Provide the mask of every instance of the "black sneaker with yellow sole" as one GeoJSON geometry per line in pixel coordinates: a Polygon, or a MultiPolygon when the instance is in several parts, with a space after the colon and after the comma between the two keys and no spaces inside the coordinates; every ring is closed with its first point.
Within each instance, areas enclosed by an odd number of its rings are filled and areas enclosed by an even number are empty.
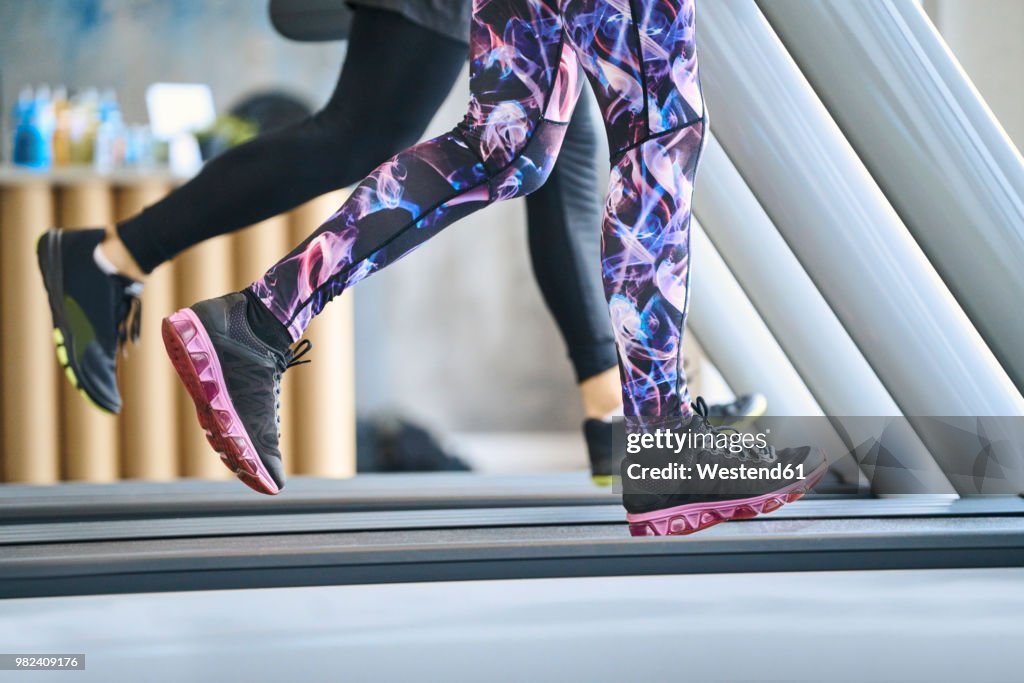
{"type": "Polygon", "coordinates": [[[117,381],[117,361],[120,349],[129,340],[138,340],[141,315],[141,283],[125,277],[105,273],[96,264],[92,253],[105,236],[104,229],[63,230],[51,229],[42,235],[37,242],[37,259],[46,289],[53,322],[53,337],[59,361],[69,382],[89,401],[104,411],[117,414],[122,406],[117,381]]]}

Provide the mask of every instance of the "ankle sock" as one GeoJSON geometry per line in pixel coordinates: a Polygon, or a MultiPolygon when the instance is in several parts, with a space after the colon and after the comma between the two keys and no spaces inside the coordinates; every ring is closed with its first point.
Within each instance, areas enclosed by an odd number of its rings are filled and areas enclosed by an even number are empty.
{"type": "Polygon", "coordinates": [[[141,287],[142,283],[121,273],[118,269],[106,256],[101,249],[103,241],[96,245],[92,252],[93,261],[101,271],[107,275],[114,276],[118,276],[132,281],[136,283],[141,287]]]}
{"type": "Polygon", "coordinates": [[[143,282],[134,279],[127,276],[120,272],[114,264],[106,257],[101,248],[103,242],[101,241],[92,251],[93,260],[96,265],[105,275],[117,278],[126,285],[127,291],[134,296],[139,296],[143,288],[143,282]]]}
{"type": "Polygon", "coordinates": [[[270,311],[248,287],[242,290],[242,294],[247,298],[248,302],[246,313],[247,320],[254,334],[262,341],[272,348],[283,351],[289,348],[293,342],[290,334],[287,329],[270,311]]]}
{"type": "Polygon", "coordinates": [[[101,271],[108,275],[115,275],[119,274],[117,269],[112,262],[109,261],[101,249],[102,242],[95,246],[92,255],[95,263],[101,271]]]}

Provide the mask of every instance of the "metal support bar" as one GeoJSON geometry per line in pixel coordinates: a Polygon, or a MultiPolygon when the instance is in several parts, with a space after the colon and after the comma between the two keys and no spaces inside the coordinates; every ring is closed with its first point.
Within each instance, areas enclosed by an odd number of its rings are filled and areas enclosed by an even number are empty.
{"type": "Polygon", "coordinates": [[[759,391],[767,396],[771,415],[822,416],[823,411],[723,261],[697,221],[693,221],[691,228],[692,262],[691,284],[692,292],[689,324],[707,352],[709,357],[736,393],[759,391]]]}
{"type": "MultiPolygon", "coordinates": [[[[707,145],[701,166],[702,180],[697,187],[695,209],[711,240],[786,356],[828,416],[884,416],[901,414],[895,403],[750,190],[714,136],[707,145]]],[[[955,493],[954,488],[919,438],[910,432],[903,441],[899,458],[915,471],[918,493],[955,493]]],[[[907,481],[890,481],[884,472],[872,479],[872,490],[878,494],[907,492],[907,481]]],[[[772,360],[755,347],[737,361],[758,367],[772,360]]],[[[705,270],[705,254],[696,252],[694,262],[695,277],[705,270]]],[[[727,343],[758,343],[742,334],[738,339],[726,334],[727,343]]],[[[734,303],[722,302],[723,314],[733,315],[737,308],[734,303]]],[[[721,275],[706,287],[719,296],[721,275]]],[[[700,288],[694,301],[698,302],[709,292],[700,288]]],[[[721,270],[713,258],[710,270],[721,270]]],[[[856,444],[863,440],[857,435],[851,435],[856,444]]]]}
{"type": "Polygon", "coordinates": [[[1024,400],[951,295],[779,41],[753,0],[719,0],[701,6],[702,59],[705,88],[709,99],[712,125],[726,152],[903,412],[908,415],[1024,415],[1024,400]]]}
{"type": "Polygon", "coordinates": [[[851,2],[844,0],[759,0],[759,6],[903,221],[1019,389],[1024,388],[1024,316],[1009,313],[1007,303],[1024,300],[1024,161],[917,3],[910,0],[851,2]]]}

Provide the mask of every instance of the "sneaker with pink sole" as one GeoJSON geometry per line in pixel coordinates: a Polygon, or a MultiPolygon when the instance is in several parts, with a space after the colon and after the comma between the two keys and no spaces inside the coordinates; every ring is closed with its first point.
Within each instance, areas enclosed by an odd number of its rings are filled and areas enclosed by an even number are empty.
{"type": "Polygon", "coordinates": [[[258,338],[251,328],[246,315],[246,306],[251,305],[243,294],[236,293],[202,302],[176,312],[163,320],[162,333],[167,352],[178,375],[195,404],[197,415],[211,445],[224,463],[245,484],[258,492],[271,495],[277,494],[284,487],[285,477],[279,445],[280,433],[280,381],[285,369],[307,361],[298,360],[312,347],[306,339],[291,349],[275,349],[258,338]]]}
{"type": "MultiPolygon", "coordinates": [[[[638,471],[638,459],[627,457],[622,465],[623,499],[631,535],[639,536],[686,535],[726,521],[751,518],[777,509],[802,497],[822,480],[829,467],[821,449],[810,447],[777,449],[771,446],[732,451],[724,448],[687,449],[677,456],[666,456],[644,464],[683,466],[691,473],[686,481],[646,480],[635,476],[627,480],[632,465],[634,476],[638,471]],[[699,476],[713,471],[719,476],[699,476]]],[[[682,428],[692,433],[719,436],[726,432],[737,433],[732,427],[712,426],[707,405],[701,397],[693,403],[694,414],[682,428]]]]}

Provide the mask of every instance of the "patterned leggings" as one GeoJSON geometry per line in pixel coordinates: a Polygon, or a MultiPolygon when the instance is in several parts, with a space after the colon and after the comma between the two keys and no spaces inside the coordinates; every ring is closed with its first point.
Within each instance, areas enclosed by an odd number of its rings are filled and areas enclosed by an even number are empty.
{"type": "Polygon", "coordinates": [[[314,233],[251,286],[255,294],[297,339],[333,296],[407,254],[458,219],[493,202],[527,194],[543,185],[554,163],[582,83],[581,68],[594,88],[608,136],[612,167],[602,226],[602,274],[617,344],[626,415],[670,417],[690,413],[680,354],[681,338],[688,301],[688,257],[691,194],[706,127],[696,56],[694,0],[474,0],[471,40],[471,100],[466,118],[451,132],[412,147],[383,163],[358,185],[348,200],[314,233]]]}

